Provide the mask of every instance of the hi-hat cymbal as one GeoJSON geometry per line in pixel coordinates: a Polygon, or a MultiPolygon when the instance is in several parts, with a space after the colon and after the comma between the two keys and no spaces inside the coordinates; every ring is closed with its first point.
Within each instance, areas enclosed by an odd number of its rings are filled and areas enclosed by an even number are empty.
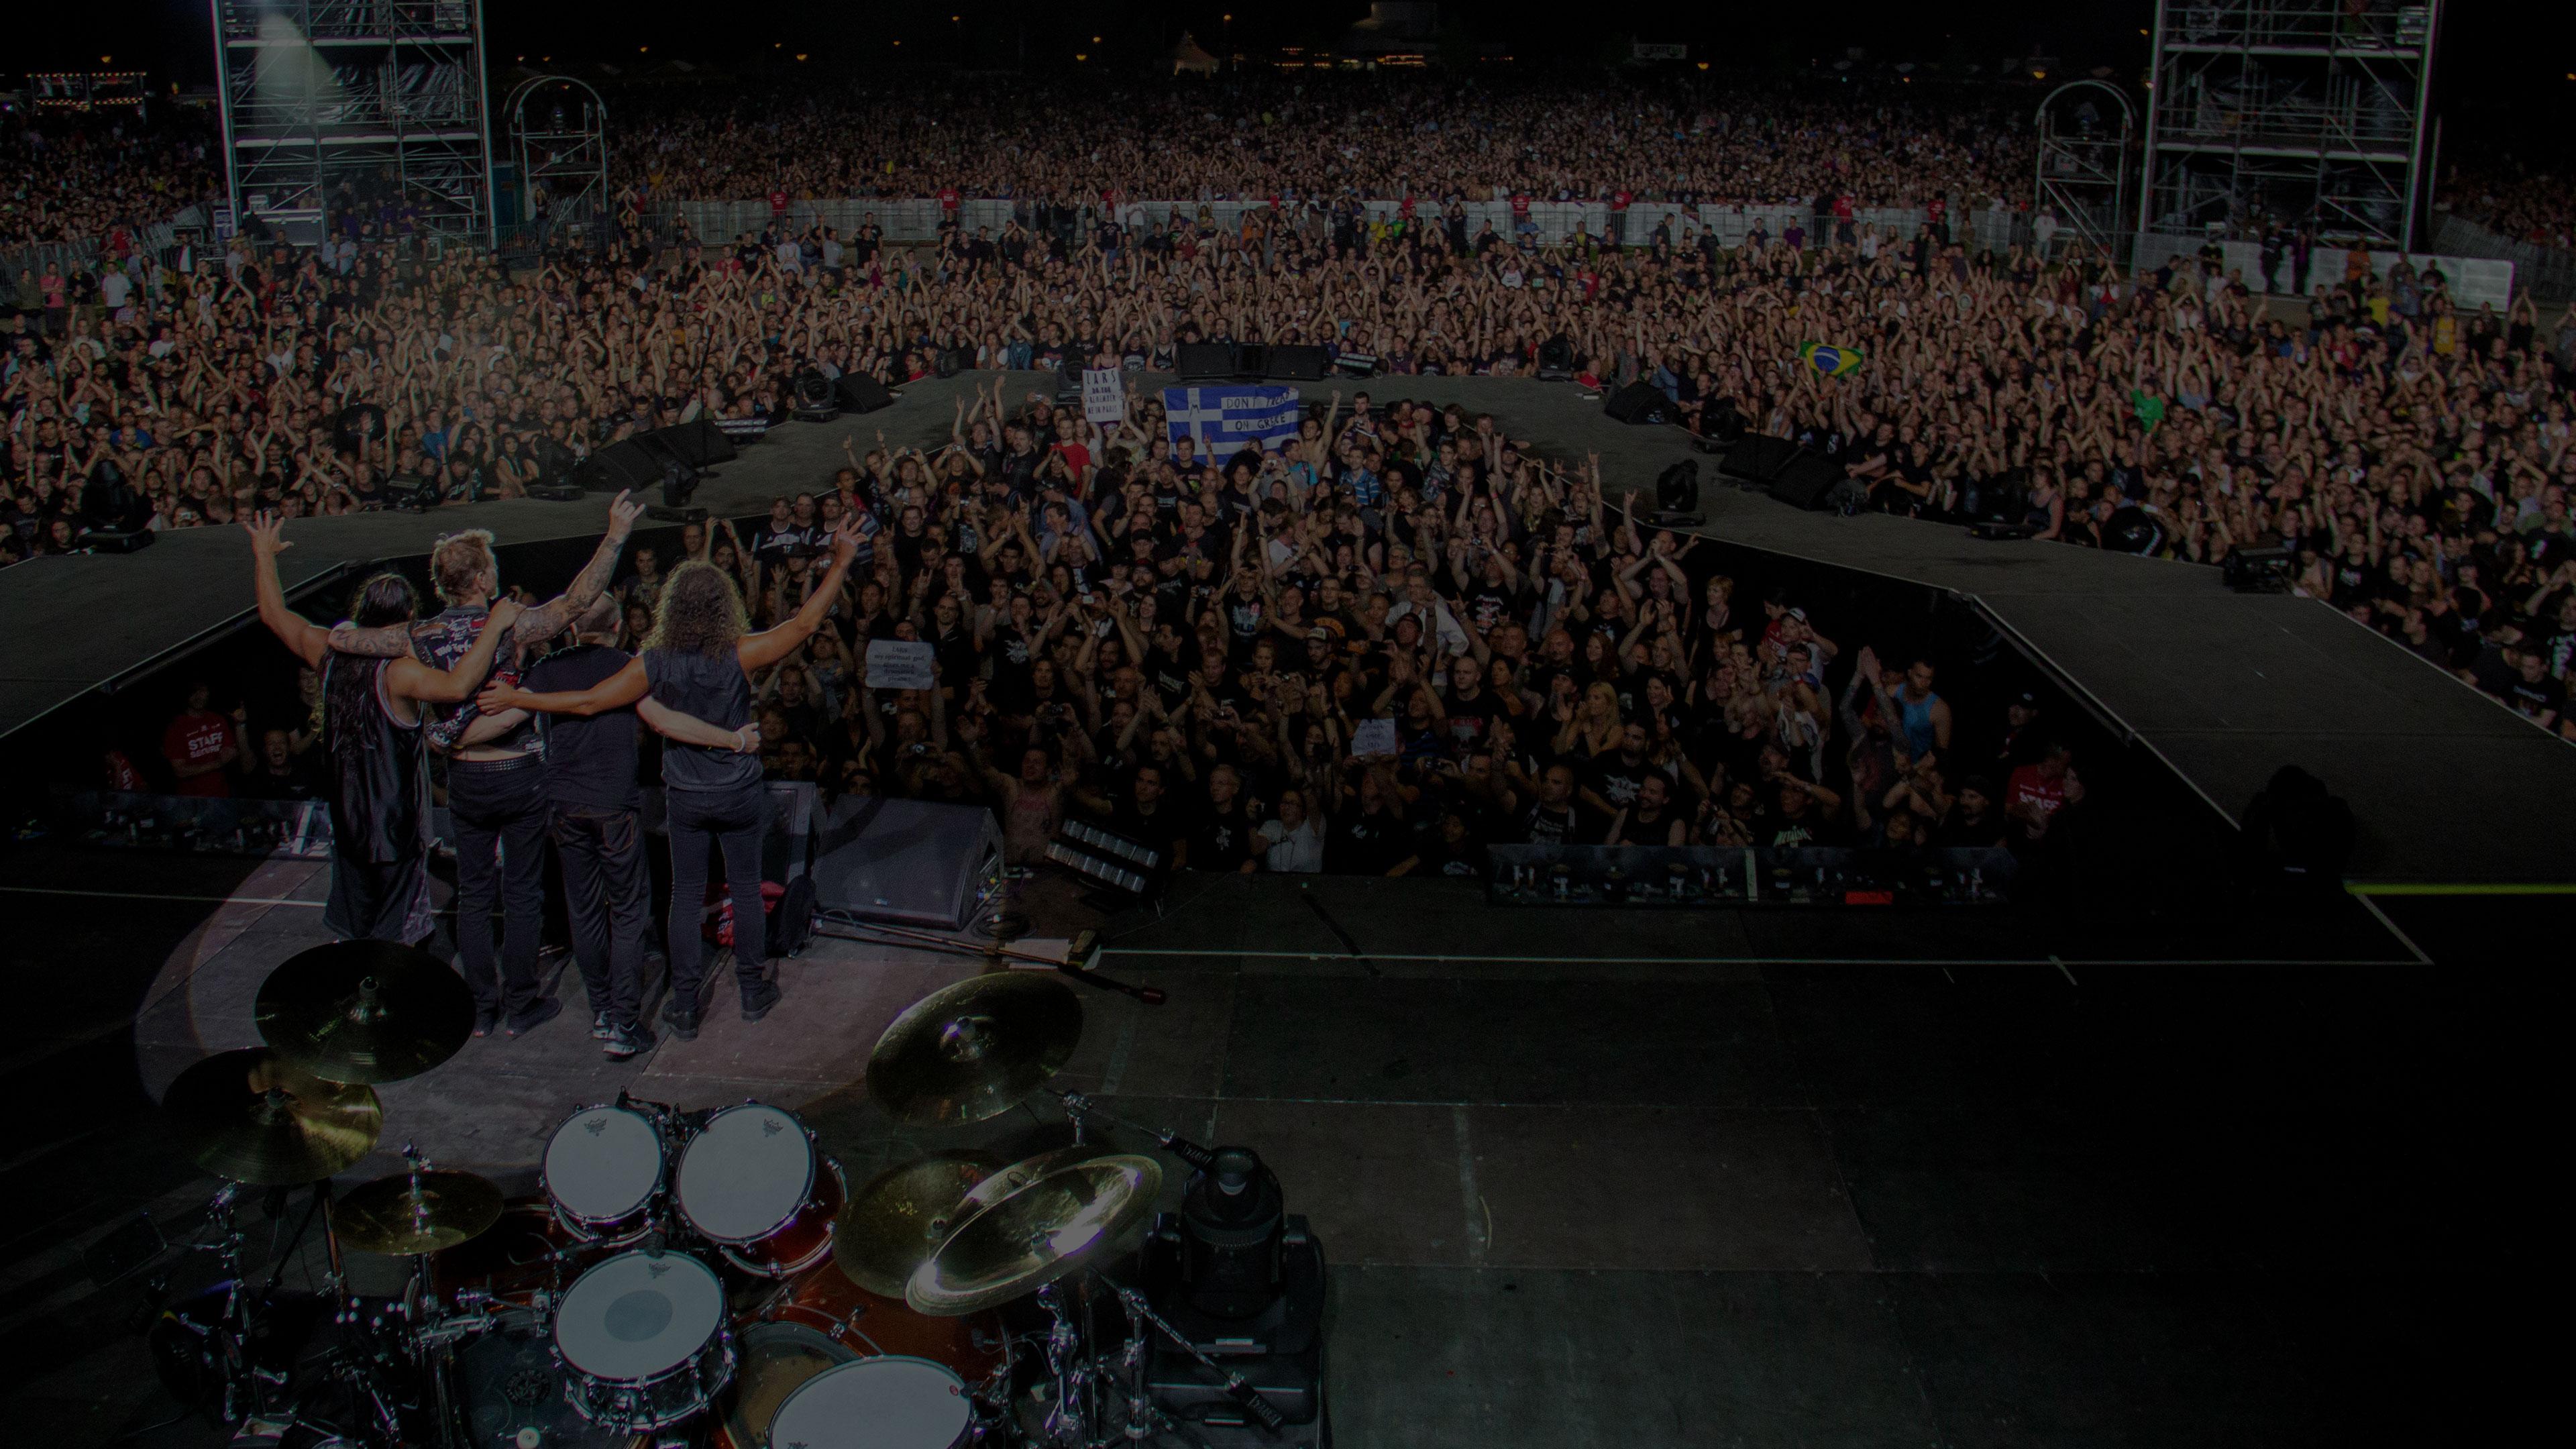
{"type": "Polygon", "coordinates": [[[968,1206],[969,1191],[988,1181],[1000,1164],[988,1155],[970,1152],[940,1152],[885,1171],[854,1193],[837,1218],[832,1244],[834,1263],[857,1286],[886,1297],[900,1299],[910,1278],[937,1250],[957,1224],[982,1205],[968,1206]]]}
{"type": "Polygon", "coordinates": [[[471,994],[457,973],[428,952],[388,941],[354,940],[326,944],[301,952],[276,968],[262,984],[256,1002],[257,1023],[263,1039],[283,1057],[328,1081],[384,1083],[419,1075],[451,1058],[471,1037],[475,1011],[471,994]]]}
{"type": "Polygon", "coordinates": [[[1152,1212],[1163,1178],[1159,1162],[1141,1155],[1103,1154],[1061,1164],[963,1222],[906,1285],[905,1299],[915,1310],[935,1316],[960,1316],[1009,1302],[1073,1271],[1110,1248],[1152,1212]]]}
{"type": "Polygon", "coordinates": [[[191,1066],[174,1081],[162,1102],[191,1161],[218,1176],[253,1185],[284,1186],[309,1183],[347,1168],[364,1156],[377,1140],[383,1111],[371,1086],[319,1079],[285,1061],[270,1049],[254,1048],[225,1052],[191,1066]]]}
{"type": "Polygon", "coordinates": [[[948,986],[909,1007],[890,1024],[871,1053],[867,1074],[870,1094],[901,1120],[922,1124],[966,1124],[996,1116],[1028,1097],[1069,1059],[1081,1035],[1083,1010],[1072,988],[1056,978],[1013,971],[983,974],[948,986]]]}
{"type": "Polygon", "coordinates": [[[495,1184],[469,1172],[425,1169],[382,1177],[358,1187],[333,1206],[333,1225],[342,1244],[355,1250],[397,1256],[409,1256],[442,1251],[476,1238],[499,1219],[504,1198],[495,1184]]]}

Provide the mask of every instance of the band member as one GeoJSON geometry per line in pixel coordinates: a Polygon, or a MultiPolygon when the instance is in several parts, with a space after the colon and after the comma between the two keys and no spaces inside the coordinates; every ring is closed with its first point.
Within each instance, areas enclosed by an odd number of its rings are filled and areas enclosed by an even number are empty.
{"type": "MultiPolygon", "coordinates": [[[[665,708],[648,695],[630,711],[541,717],[545,788],[550,810],[549,826],[564,880],[575,954],[593,1013],[593,1034],[609,1059],[624,1060],[652,1047],[655,1038],[640,1018],[645,997],[644,950],[651,887],[639,811],[637,718],[678,741],[757,756],[760,734],[755,725],[729,731],[665,708]]],[[[615,597],[603,596],[575,624],[576,642],[536,660],[526,673],[526,687],[535,692],[578,691],[602,682],[630,664],[634,657],[617,647],[624,615],[615,597]]]]}
{"type": "MultiPolygon", "coordinates": [[[[731,577],[710,563],[688,562],[672,573],[660,596],[655,628],[640,658],[587,690],[538,694],[497,682],[479,696],[482,709],[593,715],[651,697],[662,705],[725,729],[752,722],[749,674],[776,663],[807,640],[837,602],[860,536],[847,518],[833,535],[832,567],[795,616],[769,630],[748,634],[744,605],[731,577]]],[[[721,849],[733,908],[735,964],[744,1020],[757,1022],[776,1005],[781,993],[766,974],[765,926],[760,889],[760,846],[767,800],[759,761],[754,755],[676,742],[663,755],[674,876],[667,927],[672,989],[662,1019],[681,1040],[693,1039],[703,1014],[703,967],[698,933],[711,849],[721,849]]]]}
{"type": "MultiPolygon", "coordinates": [[[[262,512],[243,524],[253,540],[255,589],[261,621],[305,663],[322,669],[326,753],[334,768],[329,792],[334,845],[332,882],[324,923],[336,938],[421,943],[433,930],[427,885],[429,810],[422,707],[466,700],[484,679],[501,633],[488,633],[448,669],[435,669],[409,657],[373,658],[333,654],[330,631],[295,614],[286,604],[275,559],[286,547],[279,515],[262,512]]],[[[362,583],[353,599],[352,621],[362,628],[403,628],[413,619],[418,602],[409,582],[388,572],[362,583]]],[[[505,629],[517,619],[517,606],[504,601],[493,613],[505,629]]]]}
{"type": "MultiPolygon", "coordinates": [[[[544,854],[548,808],[534,721],[485,717],[468,704],[436,711],[423,723],[429,746],[447,755],[447,797],[457,846],[457,941],[463,973],[477,1003],[476,1035],[487,1035],[498,1025],[514,1038],[559,1014],[561,1003],[543,995],[536,968],[542,924],[544,854]],[[496,976],[491,916],[496,903],[504,916],[499,970],[496,976]]],[[[332,647],[358,653],[408,652],[436,667],[452,667],[487,631],[487,611],[501,592],[491,533],[477,528],[442,537],[432,547],[429,569],[445,610],[401,635],[335,631],[332,647]]],[[[589,562],[562,596],[523,612],[493,658],[497,670],[514,681],[526,651],[559,633],[603,593],[642,505],[622,492],[610,506],[608,529],[589,562]]]]}

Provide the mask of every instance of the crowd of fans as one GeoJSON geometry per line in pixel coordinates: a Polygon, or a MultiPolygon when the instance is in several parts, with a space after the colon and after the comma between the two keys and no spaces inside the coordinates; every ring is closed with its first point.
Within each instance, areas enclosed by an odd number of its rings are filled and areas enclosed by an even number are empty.
{"type": "MultiPolygon", "coordinates": [[[[1001,228],[950,227],[935,246],[891,248],[865,223],[849,235],[780,218],[758,235],[645,239],[611,225],[603,244],[514,271],[459,247],[431,260],[389,204],[344,206],[321,249],[233,247],[185,269],[145,256],[79,285],[27,277],[3,334],[0,547],[12,556],[77,548],[83,527],[174,527],[231,520],[258,506],[304,515],[501,497],[621,436],[692,415],[786,418],[799,374],[861,372],[896,385],[949,367],[1162,366],[1189,340],[1308,343],[1375,356],[1385,373],[1530,375],[1552,342],[1584,385],[1652,381],[1698,422],[1721,400],[1755,428],[1808,441],[1848,469],[1858,503],[1931,517],[2012,517],[2048,539],[2215,562],[2240,545],[2287,546],[2302,586],[2558,724],[2557,705],[2515,687],[2537,657],[2543,694],[2563,687],[2570,650],[2570,397],[2576,317],[2456,307],[2438,267],[2317,279],[2306,318],[2273,313],[2211,254],[2133,276],[2100,257],[1971,252],[1936,219],[1904,236],[1857,223],[1837,177],[1895,185],[1905,147],[1863,146],[1869,136],[1954,137],[1954,159],[1980,155],[1973,126],[1906,130],[1891,112],[1837,121],[1850,150],[1774,144],[1771,174],[1813,189],[1813,219],[1725,250],[1707,228],[1666,222],[1625,249],[1466,222],[1432,188],[1410,219],[1370,219],[1343,199],[1285,200],[1224,227],[1202,211],[1122,221],[1102,206],[1032,198],[1001,228]],[[1798,355],[1807,341],[1858,347],[1867,359],[1851,376],[1826,377],[1798,355]]],[[[1562,146],[1525,184],[1589,193],[1659,137],[1720,167],[1739,137],[1789,137],[1797,116],[1560,131],[1516,99],[1451,91],[1500,131],[1462,127],[1454,145],[1562,146]]],[[[1452,467],[1433,438],[1361,430],[1281,462],[1311,472],[1296,517],[1381,508],[1392,469],[1452,467]]],[[[1199,120],[1195,132],[1234,134],[1250,166],[1343,162],[1359,190],[1383,167],[1445,154],[1435,136],[1327,146],[1292,110],[1199,120]]],[[[1156,458],[1112,476],[1102,449],[1041,436],[1039,468],[1077,520],[1102,514],[1107,479],[1145,483],[1156,458]]],[[[759,158],[712,120],[672,124],[677,156],[759,158]]],[[[1528,495],[1488,499],[1489,531],[1528,533],[1545,508],[1528,495]]],[[[1056,148],[981,140],[986,165],[1071,165],[1056,148]]],[[[1067,536],[1114,563],[1124,542],[1069,525],[1040,528],[1052,552],[1067,536]]],[[[973,491],[964,439],[938,460],[942,483],[973,491]]],[[[1169,97],[1134,99],[1153,125],[1179,125],[1169,97]]],[[[931,129],[977,134],[963,102],[931,129]]],[[[1159,179],[1185,164],[1178,152],[1136,172],[1159,179]]],[[[981,188],[1010,180],[978,172],[949,178],[981,188]]]]}
{"type": "Polygon", "coordinates": [[[146,120],[139,116],[31,119],[22,114],[0,120],[0,227],[0,253],[42,244],[94,243],[113,256],[132,252],[145,227],[165,221],[222,193],[220,138],[208,116],[180,109],[146,120]]]}
{"type": "Polygon", "coordinates": [[[2489,165],[2455,170],[2443,182],[2443,195],[2448,205],[2509,239],[2563,249],[2576,249],[2576,177],[2559,170],[2528,167],[2506,159],[2489,165]]]}

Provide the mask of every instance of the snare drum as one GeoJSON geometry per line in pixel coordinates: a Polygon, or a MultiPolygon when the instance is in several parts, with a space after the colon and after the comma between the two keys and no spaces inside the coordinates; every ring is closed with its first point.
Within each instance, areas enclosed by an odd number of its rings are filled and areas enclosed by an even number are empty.
{"type": "Polygon", "coordinates": [[[992,1381],[1008,1364],[1006,1328],[998,1311],[949,1318],[923,1315],[902,1302],[858,1287],[828,1260],[784,1283],[754,1311],[758,1318],[738,1331],[739,1369],[715,1438],[720,1449],[772,1449],[771,1428],[780,1405],[805,1382],[838,1365],[888,1355],[926,1359],[949,1367],[969,1386],[992,1381]]]}
{"type": "Polygon", "coordinates": [[[819,1152],[796,1115],[765,1104],[749,1103],[716,1112],[690,1141],[681,1158],[675,1193],[681,1216],[703,1237],[718,1245],[725,1259],[746,1272],[767,1277],[786,1277],[811,1267],[828,1256],[834,1222],[847,1192],[837,1164],[819,1152]]]}
{"type": "Polygon", "coordinates": [[[543,1187],[564,1225],[581,1238],[608,1245],[622,1245],[641,1236],[652,1227],[655,1205],[664,1183],[666,1150],[663,1135],[652,1118],[627,1106],[599,1105],[579,1109],[555,1129],[547,1145],[543,1163],[543,1187]]]}
{"type": "Polygon", "coordinates": [[[663,1428],[706,1410],[732,1379],[736,1348],[728,1327],[725,1291],[713,1268],[681,1253],[637,1249],[605,1259],[576,1280],[554,1313],[554,1354],[569,1379],[564,1395],[581,1417],[602,1428],[635,1433],[663,1428]]]}
{"type": "Polygon", "coordinates": [[[860,1360],[822,1371],[793,1392],[781,1405],[772,1426],[771,1443],[813,1449],[953,1449],[970,1438],[973,1406],[960,1379],[945,1366],[917,1357],[889,1356],[860,1360]]]}

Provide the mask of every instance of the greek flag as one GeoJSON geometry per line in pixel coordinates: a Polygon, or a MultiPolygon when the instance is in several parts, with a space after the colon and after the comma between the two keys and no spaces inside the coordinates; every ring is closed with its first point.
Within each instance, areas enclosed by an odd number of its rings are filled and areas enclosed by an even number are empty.
{"type": "Polygon", "coordinates": [[[1268,450],[1297,435],[1300,420],[1299,391],[1291,387],[1251,385],[1164,388],[1163,395],[1169,438],[1176,443],[1185,436],[1196,440],[1201,456],[1230,457],[1251,441],[1268,450]]]}

